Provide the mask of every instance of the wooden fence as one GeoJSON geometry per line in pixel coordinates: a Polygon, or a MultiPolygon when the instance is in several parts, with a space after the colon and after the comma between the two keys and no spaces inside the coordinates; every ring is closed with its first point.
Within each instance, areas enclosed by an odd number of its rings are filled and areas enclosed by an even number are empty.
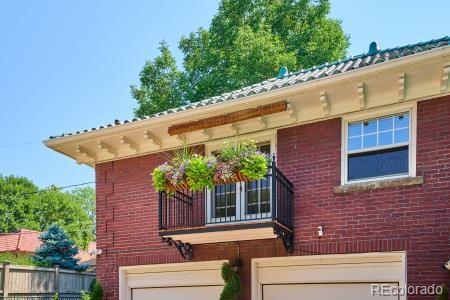
{"type": "Polygon", "coordinates": [[[82,290],[88,290],[90,284],[95,277],[95,273],[89,272],[79,272],[57,268],[49,268],[11,265],[9,263],[5,263],[0,266],[0,299],[15,296],[51,296],[57,293],[62,297],[79,296],[82,290]]]}

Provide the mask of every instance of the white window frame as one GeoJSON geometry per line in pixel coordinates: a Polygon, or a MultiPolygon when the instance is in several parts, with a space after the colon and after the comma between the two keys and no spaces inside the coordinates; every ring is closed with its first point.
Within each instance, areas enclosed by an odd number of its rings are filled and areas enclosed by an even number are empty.
{"type": "MultiPolygon", "coordinates": [[[[212,218],[211,211],[211,190],[207,188],[206,195],[206,226],[213,226],[225,223],[229,224],[232,223],[243,223],[252,222],[252,220],[246,220],[242,217],[245,212],[244,201],[240,201],[246,196],[246,192],[243,183],[240,182],[236,184],[236,221],[233,221],[233,217],[212,218]]],[[[268,131],[234,137],[234,139],[241,140],[253,140],[257,143],[270,143],[270,155],[276,154],[276,131],[268,131]]],[[[227,138],[218,140],[211,142],[205,144],[205,153],[208,157],[213,152],[219,149],[222,144],[231,138],[227,138]]],[[[270,212],[262,214],[264,216],[255,221],[258,221],[270,218],[273,210],[272,207],[272,199],[270,199],[270,212]]],[[[253,214],[247,214],[248,219],[252,219],[253,214]]]]}
{"type": "MultiPolygon", "coordinates": [[[[416,177],[416,146],[417,124],[417,102],[412,102],[374,110],[355,113],[347,115],[342,118],[341,141],[341,185],[347,185],[368,182],[379,181],[398,178],[409,177],[416,177]],[[409,145],[408,174],[392,175],[348,181],[348,124],[350,123],[378,118],[386,116],[398,114],[403,112],[409,112],[409,130],[410,138],[409,143],[405,143],[405,145],[409,145]]],[[[375,149],[386,149],[401,146],[399,143],[395,145],[389,145],[385,147],[378,147],[375,149]]],[[[362,152],[370,151],[370,149],[364,149],[362,152]]]]}

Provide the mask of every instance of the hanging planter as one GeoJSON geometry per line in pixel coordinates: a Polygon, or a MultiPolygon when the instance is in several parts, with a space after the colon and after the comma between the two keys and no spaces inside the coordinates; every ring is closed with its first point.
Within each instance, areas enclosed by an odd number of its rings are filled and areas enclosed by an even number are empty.
{"type": "Polygon", "coordinates": [[[225,184],[262,179],[266,177],[267,173],[270,157],[258,151],[256,145],[253,141],[233,141],[235,142],[225,142],[217,154],[209,157],[191,153],[185,148],[181,150],[177,150],[169,161],[155,168],[152,173],[153,185],[156,191],[172,192],[179,190],[183,190],[202,191],[206,188],[211,188],[215,185],[221,184],[225,184]]]}

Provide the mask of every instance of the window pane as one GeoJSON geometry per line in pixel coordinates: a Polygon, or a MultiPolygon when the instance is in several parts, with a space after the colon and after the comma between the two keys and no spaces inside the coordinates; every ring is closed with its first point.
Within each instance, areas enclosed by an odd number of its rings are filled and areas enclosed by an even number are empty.
{"type": "Polygon", "coordinates": [[[410,129],[407,128],[403,129],[395,130],[394,136],[395,142],[396,143],[408,142],[409,140],[409,130],[410,129]]]}
{"type": "Polygon", "coordinates": [[[354,138],[350,138],[348,142],[348,149],[349,151],[361,149],[362,147],[362,138],[360,137],[356,137],[354,138]]]}
{"type": "Polygon", "coordinates": [[[357,136],[362,134],[362,126],[361,128],[362,123],[360,122],[356,123],[350,124],[348,126],[348,133],[349,137],[357,136]]]}
{"type": "Polygon", "coordinates": [[[258,145],[258,150],[263,153],[268,154],[270,154],[270,144],[261,144],[263,145],[258,145]]]}
{"type": "Polygon", "coordinates": [[[378,145],[381,146],[389,145],[393,143],[393,131],[385,131],[387,132],[383,132],[379,133],[378,140],[378,145]]]}
{"type": "Polygon", "coordinates": [[[377,147],[377,136],[376,134],[372,134],[370,135],[364,135],[363,138],[363,148],[377,147]]]}
{"type": "Polygon", "coordinates": [[[377,120],[370,120],[368,121],[364,121],[363,124],[363,134],[375,133],[377,130],[377,120]]]}
{"type": "Polygon", "coordinates": [[[379,119],[379,131],[383,131],[392,130],[393,128],[393,117],[386,117],[388,118],[383,118],[379,119]]]}
{"type": "Polygon", "coordinates": [[[348,181],[352,180],[372,178],[376,177],[392,175],[407,174],[408,172],[408,146],[389,149],[373,151],[355,154],[350,154],[348,158],[348,181]]]}
{"type": "Polygon", "coordinates": [[[394,116],[395,129],[396,128],[410,127],[409,126],[409,113],[405,113],[400,115],[394,116]]]}

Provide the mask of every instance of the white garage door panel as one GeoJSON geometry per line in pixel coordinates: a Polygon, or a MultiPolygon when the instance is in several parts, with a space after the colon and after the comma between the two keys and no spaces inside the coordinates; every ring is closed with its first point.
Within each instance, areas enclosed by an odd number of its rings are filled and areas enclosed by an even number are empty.
{"type": "Polygon", "coordinates": [[[219,299],[220,294],[224,286],[205,286],[203,287],[174,287],[152,288],[132,289],[132,299],[135,300],[178,300],[208,300],[219,299]]]}
{"type": "Polygon", "coordinates": [[[263,285],[263,300],[277,300],[281,299],[286,300],[378,300],[398,300],[398,297],[390,296],[371,296],[371,285],[367,283],[341,283],[337,284],[305,284],[273,285],[263,285]]]}

